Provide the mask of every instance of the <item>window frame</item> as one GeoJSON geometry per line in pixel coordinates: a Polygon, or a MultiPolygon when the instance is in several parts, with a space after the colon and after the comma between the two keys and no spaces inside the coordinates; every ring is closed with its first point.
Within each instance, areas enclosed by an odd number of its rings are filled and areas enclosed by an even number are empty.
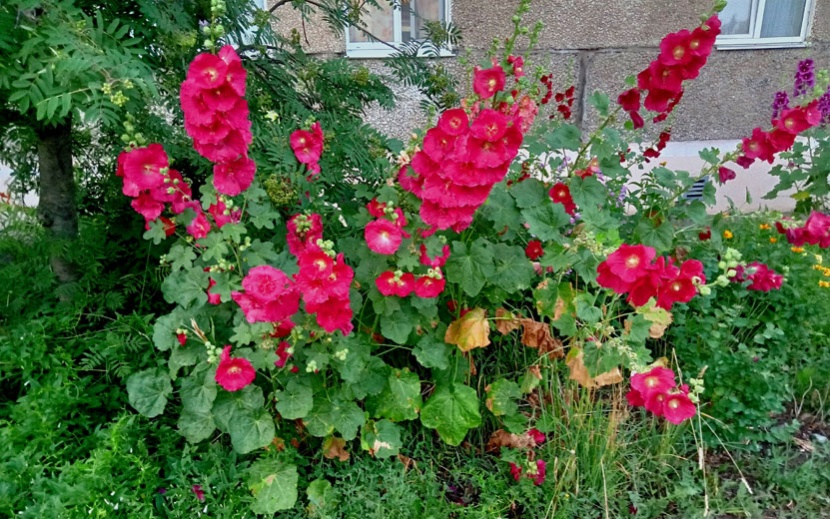
{"type": "MultiPolygon", "coordinates": [[[[346,25],[344,30],[346,42],[346,57],[360,59],[387,58],[398,52],[381,41],[357,42],[351,42],[349,36],[350,26],[346,25]]],[[[392,8],[393,20],[393,29],[395,40],[387,43],[397,46],[403,44],[402,39],[402,28],[401,5],[392,8]]],[[[443,23],[451,23],[452,0],[444,0],[444,19],[443,23]]],[[[450,57],[455,55],[452,49],[447,49],[443,48],[439,50],[438,57],[450,57]]],[[[422,51],[418,55],[426,55],[422,51]]]]}
{"type": "Polygon", "coordinates": [[[810,33],[815,5],[815,0],[805,0],[805,8],[799,36],[777,37],[760,37],[766,0],[752,0],[749,32],[744,34],[720,34],[716,40],[716,49],[723,50],[772,49],[777,48],[802,48],[808,46],[807,37],[810,33]]]}

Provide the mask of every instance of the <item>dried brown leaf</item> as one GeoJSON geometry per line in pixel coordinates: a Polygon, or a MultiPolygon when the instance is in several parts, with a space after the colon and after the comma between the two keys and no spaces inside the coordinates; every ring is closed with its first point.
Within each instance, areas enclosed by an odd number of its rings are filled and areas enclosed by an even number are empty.
{"type": "Polygon", "coordinates": [[[323,454],[326,459],[339,459],[339,461],[344,462],[350,458],[350,453],[345,450],[346,441],[342,438],[332,436],[327,438],[324,442],[323,447],[323,454]]]}
{"type": "Polygon", "coordinates": [[[569,354],[566,363],[570,371],[569,379],[577,381],[582,386],[588,388],[595,388],[618,383],[623,381],[623,377],[619,368],[615,368],[607,372],[591,377],[586,366],[584,364],[584,352],[580,349],[573,349],[569,354]]]}
{"type": "Polygon", "coordinates": [[[462,352],[467,352],[473,349],[487,347],[490,343],[489,337],[490,327],[489,322],[486,318],[485,309],[477,308],[467,312],[464,316],[450,324],[445,334],[445,342],[449,344],[453,344],[459,347],[462,352]]]}
{"type": "Polygon", "coordinates": [[[496,309],[496,328],[503,336],[521,327],[520,321],[510,312],[503,308],[496,309]]]}
{"type": "Polygon", "coordinates": [[[552,337],[549,325],[530,319],[520,319],[519,321],[522,325],[524,329],[521,341],[525,345],[535,349],[539,349],[540,354],[551,354],[552,357],[560,358],[564,356],[564,349],[561,341],[552,337]]]}

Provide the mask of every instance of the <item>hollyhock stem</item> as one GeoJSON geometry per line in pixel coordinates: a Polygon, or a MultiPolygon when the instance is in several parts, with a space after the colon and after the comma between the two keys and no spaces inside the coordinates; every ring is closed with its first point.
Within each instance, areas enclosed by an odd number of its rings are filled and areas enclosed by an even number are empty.
{"type": "Polygon", "coordinates": [[[572,167],[569,173],[572,177],[574,175],[580,160],[585,154],[594,141],[598,138],[600,134],[612,121],[616,119],[616,115],[623,109],[618,105],[605,119],[599,127],[593,132],[588,140],[579,151],[577,157],[572,163],[572,167]]]}

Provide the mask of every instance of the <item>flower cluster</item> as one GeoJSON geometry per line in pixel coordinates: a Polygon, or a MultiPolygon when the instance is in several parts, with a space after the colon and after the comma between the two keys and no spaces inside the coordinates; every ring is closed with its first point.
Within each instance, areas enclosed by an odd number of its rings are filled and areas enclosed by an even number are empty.
{"type": "MultiPolygon", "coordinates": [[[[131,206],[144,217],[148,229],[150,222],[159,219],[163,223],[166,235],[170,236],[175,231],[175,225],[172,220],[161,216],[168,203],[173,214],[180,214],[190,207],[205,220],[199,224],[208,223],[202,214],[200,204],[193,200],[191,188],[178,171],[170,169],[168,156],[161,145],[157,143],[123,152],[118,156],[116,175],[123,179],[122,193],[133,198],[131,206]]],[[[197,238],[203,237],[203,232],[192,224],[187,229],[197,238]]]]}
{"type": "Polygon", "coordinates": [[[226,390],[231,392],[240,390],[252,383],[256,376],[256,372],[249,360],[240,357],[234,358],[230,357],[231,346],[227,344],[222,351],[215,375],[215,379],[218,384],[226,390]]]}
{"type": "MultiPolygon", "coordinates": [[[[536,486],[542,485],[546,478],[546,461],[539,459],[533,460],[534,454],[532,450],[528,452],[528,460],[521,466],[513,462],[509,462],[510,472],[515,481],[520,481],[523,477],[532,479],[536,486]]],[[[545,443],[547,439],[542,432],[535,428],[531,428],[523,436],[529,440],[525,447],[535,448],[545,443]]]]}
{"type": "Polygon", "coordinates": [[[775,93],[774,100],[772,106],[772,121],[778,118],[782,111],[789,108],[789,99],[788,95],[786,91],[780,91],[775,93]]]}
{"type": "Polygon", "coordinates": [[[665,417],[667,421],[676,425],[696,415],[696,406],[689,396],[689,387],[684,384],[678,388],[675,381],[675,373],[670,369],[657,366],[653,368],[648,372],[635,374],[631,377],[631,390],[626,394],[626,398],[631,406],[644,408],[655,415],[665,417]]]}
{"type": "Polygon", "coordinates": [[[804,226],[787,228],[780,222],[776,222],[776,228],[780,234],[784,234],[790,244],[795,246],[800,247],[806,244],[817,245],[821,248],[825,248],[830,247],[830,216],[816,211],[813,211],[807,219],[804,226]]]}
{"type": "Polygon", "coordinates": [[[627,302],[635,306],[643,306],[652,298],[656,298],[656,306],[669,311],[676,302],[687,303],[698,293],[698,287],[706,282],[702,262],[695,260],[684,261],[680,267],[674,266],[672,258],[660,257],[655,260],[656,251],[652,248],[642,245],[631,245],[623,244],[598,266],[597,284],[610,289],[619,294],[628,294],[627,302]]]}
{"type": "Polygon", "coordinates": [[[822,114],[818,106],[818,101],[813,101],[807,105],[782,110],[779,117],[773,121],[773,129],[767,132],[758,127],[754,128],[751,137],[744,138],[741,145],[742,153],[735,161],[744,168],[748,167],[756,160],[765,160],[771,164],[774,160],[775,154],[787,150],[793,145],[798,134],[821,123],[822,119],[822,114]]]}
{"type": "Polygon", "coordinates": [[[648,92],[642,103],[647,110],[659,113],[654,119],[655,123],[664,120],[680,100],[683,94],[683,81],[697,78],[700,70],[705,64],[712,50],[716,38],[720,33],[721,22],[715,14],[700,26],[691,31],[685,29],[668,35],[661,41],[659,57],[637,76],[637,86],[621,94],[618,98],[618,102],[629,115],[636,129],[642,127],[644,122],[639,112],[641,104],[641,93],[648,92]]]}
{"type": "MultiPolygon", "coordinates": [[[[398,176],[401,186],[421,199],[420,216],[426,224],[436,229],[452,229],[459,232],[471,225],[475,211],[486,201],[493,186],[504,178],[523,141],[522,124],[534,112],[520,109],[516,112],[508,103],[502,103],[498,109],[482,108],[476,102],[469,114],[462,108],[449,109],[442,114],[436,126],[428,130],[424,138],[423,149],[414,153],[410,165],[415,176],[410,176],[408,167],[402,168],[398,176]]],[[[474,78],[474,90],[482,100],[491,97],[504,88],[505,74],[501,67],[497,65],[488,69],[477,69],[474,78]]]]}
{"type": "Polygon", "coordinates": [[[316,214],[309,216],[299,214],[293,216],[288,222],[289,233],[288,238],[289,250],[298,257],[299,272],[294,276],[297,288],[302,294],[306,312],[315,315],[317,324],[330,334],[339,329],[345,336],[352,332],[353,326],[351,322],[353,314],[350,304],[350,289],[354,276],[354,270],[346,264],[342,253],[336,254],[333,250],[331,242],[327,242],[322,239],[322,228],[320,216],[316,214]]]}
{"type": "Polygon", "coordinates": [[[643,153],[644,158],[647,163],[652,159],[659,158],[662,151],[664,150],[671,138],[671,129],[667,129],[659,134],[657,143],[653,146],[646,149],[643,153]]]}
{"type": "Polygon", "coordinates": [[[311,126],[310,130],[305,130],[299,129],[294,131],[289,138],[290,145],[298,161],[306,166],[312,175],[320,174],[321,169],[319,165],[319,161],[323,151],[324,139],[323,133],[319,122],[315,122],[311,126]]]}
{"type": "Polygon", "coordinates": [[[768,292],[771,290],[777,290],[781,288],[783,281],[783,276],[777,273],[764,264],[756,261],[754,261],[745,266],[739,265],[735,267],[735,275],[731,280],[741,283],[749,280],[748,290],[768,292]]]}
{"type": "Polygon", "coordinates": [[[191,63],[186,78],[181,87],[180,98],[185,121],[185,130],[192,139],[197,152],[214,163],[213,185],[218,192],[230,196],[236,196],[249,187],[255,175],[256,165],[248,156],[248,147],[252,141],[251,125],[248,104],[244,98],[246,86],[246,72],[239,57],[231,46],[225,45],[217,55],[206,53],[199,54],[191,63]]]}
{"type": "Polygon", "coordinates": [[[282,271],[268,265],[262,265],[251,268],[241,282],[245,293],[232,291],[232,298],[242,309],[248,323],[265,322],[275,323],[289,320],[299,309],[300,294],[293,281],[282,271]]]}
{"type": "Polygon", "coordinates": [[[814,61],[808,58],[801,61],[798,64],[794,78],[794,85],[793,96],[796,97],[809,95],[815,84],[815,72],[814,61]]]}

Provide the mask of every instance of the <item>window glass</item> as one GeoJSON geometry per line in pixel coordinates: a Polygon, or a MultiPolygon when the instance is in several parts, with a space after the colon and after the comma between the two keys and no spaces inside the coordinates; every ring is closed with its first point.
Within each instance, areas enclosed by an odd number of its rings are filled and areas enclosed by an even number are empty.
{"type": "MultiPolygon", "coordinates": [[[[369,6],[368,11],[361,19],[368,32],[377,39],[383,41],[391,42],[395,41],[393,9],[391,5],[385,4],[382,1],[377,8],[369,6]]],[[[349,41],[356,43],[363,43],[373,41],[370,37],[360,30],[354,27],[349,27],[349,41]]]]}
{"type": "Polygon", "coordinates": [[[772,37],[795,37],[800,36],[803,23],[806,0],[766,0],[760,36],[763,38],[772,37]]]}
{"type": "Polygon", "coordinates": [[[722,25],[722,34],[749,34],[751,26],[752,4],[753,0],[729,0],[726,7],[719,15],[722,25]]]}

